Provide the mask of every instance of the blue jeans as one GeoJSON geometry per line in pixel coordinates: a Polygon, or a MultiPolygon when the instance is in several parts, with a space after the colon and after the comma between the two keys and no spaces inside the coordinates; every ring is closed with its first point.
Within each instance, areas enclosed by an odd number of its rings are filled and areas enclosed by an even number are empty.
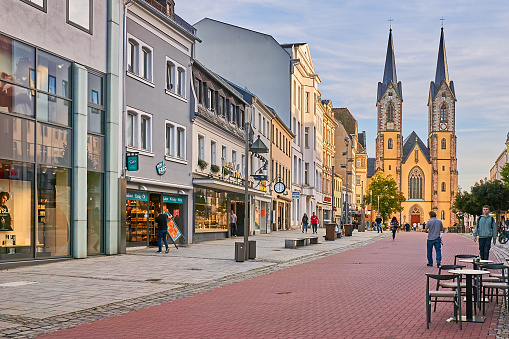
{"type": "Polygon", "coordinates": [[[433,247],[435,247],[436,255],[436,260],[437,264],[441,264],[441,239],[439,236],[439,238],[432,240],[427,240],[427,256],[428,264],[432,265],[433,263],[433,257],[432,250],[433,252],[433,247]]]}
{"type": "Polygon", "coordinates": [[[383,233],[382,224],[380,223],[381,224],[377,224],[377,228],[378,232],[376,233],[381,233],[379,232],[383,233]]]}
{"type": "Polygon", "coordinates": [[[307,234],[308,224],[307,223],[303,223],[302,226],[302,230],[304,233],[304,230],[307,234]]]}
{"type": "Polygon", "coordinates": [[[312,224],[312,231],[315,233],[317,233],[317,224],[312,223],[311,226],[312,224]]]}
{"type": "Polygon", "coordinates": [[[158,240],[158,247],[160,252],[162,249],[162,241],[163,239],[166,249],[168,249],[168,245],[167,236],[170,233],[166,230],[158,230],[157,238],[158,240]]]}
{"type": "Polygon", "coordinates": [[[489,260],[489,250],[490,252],[492,238],[491,237],[487,237],[485,238],[480,238],[478,239],[479,245],[479,249],[481,260],[489,260]]]}

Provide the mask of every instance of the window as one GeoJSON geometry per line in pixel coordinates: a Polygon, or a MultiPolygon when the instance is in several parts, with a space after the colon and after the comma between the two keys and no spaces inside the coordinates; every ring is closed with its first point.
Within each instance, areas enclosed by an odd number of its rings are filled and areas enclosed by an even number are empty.
{"type": "Polygon", "coordinates": [[[73,26],[92,34],[93,18],[92,14],[93,12],[93,0],[67,0],[67,22],[73,26]]]}
{"type": "Polygon", "coordinates": [[[293,90],[294,88],[293,92],[294,96],[293,94],[293,104],[296,105],[296,92],[297,88],[296,86],[296,82],[294,79],[293,84],[293,90]]]}
{"type": "Polygon", "coordinates": [[[301,109],[301,88],[299,85],[298,90],[298,108],[300,112],[301,109]]]}
{"type": "Polygon", "coordinates": [[[356,197],[356,203],[359,204],[361,203],[361,199],[359,194],[357,194],[356,197]]]}
{"type": "Polygon", "coordinates": [[[445,220],[445,212],[443,209],[441,212],[441,220],[445,220]]]}
{"type": "Polygon", "coordinates": [[[223,145],[222,148],[222,159],[221,157],[222,162],[222,166],[224,166],[224,165],[227,161],[227,147],[223,145]]]}
{"type": "Polygon", "coordinates": [[[447,111],[446,106],[444,103],[441,107],[440,112],[440,122],[447,122],[447,111]]]}
{"type": "Polygon", "coordinates": [[[414,167],[411,171],[409,177],[409,195],[410,199],[423,199],[423,190],[422,190],[424,182],[424,176],[422,171],[418,167],[414,167]]]}
{"type": "Polygon", "coordinates": [[[232,163],[234,167],[235,168],[237,164],[237,152],[236,150],[232,150],[232,163]]]}
{"type": "Polygon", "coordinates": [[[304,138],[305,136],[304,142],[305,148],[309,148],[309,127],[305,127],[305,133],[304,138]]]}
{"type": "Polygon", "coordinates": [[[174,156],[173,147],[175,143],[175,129],[174,125],[170,124],[166,124],[166,134],[165,153],[167,155],[174,156]]]}
{"type": "Polygon", "coordinates": [[[177,127],[177,132],[176,143],[177,141],[176,150],[176,157],[178,158],[185,159],[186,157],[185,149],[186,141],[186,132],[185,128],[181,127],[177,127]]]}
{"type": "Polygon", "coordinates": [[[128,113],[127,116],[127,145],[132,147],[136,146],[134,144],[135,137],[134,135],[135,129],[135,115],[131,113],[128,113]]]}
{"type": "Polygon", "coordinates": [[[211,141],[211,150],[210,148],[211,153],[211,157],[210,161],[211,165],[217,165],[217,143],[215,141],[211,141]]]}
{"type": "Polygon", "coordinates": [[[388,166],[390,172],[391,169],[391,165],[388,166]]]}
{"type": "Polygon", "coordinates": [[[441,184],[441,190],[442,192],[446,192],[446,184],[447,183],[443,182],[441,184]]]}
{"type": "Polygon", "coordinates": [[[152,80],[152,55],[151,50],[147,49],[149,48],[144,47],[142,50],[143,54],[143,72],[142,77],[150,81],[152,80]]]}
{"type": "Polygon", "coordinates": [[[236,108],[235,104],[231,103],[230,106],[230,121],[231,123],[235,123],[235,120],[236,108]]]}
{"type": "Polygon", "coordinates": [[[47,10],[46,4],[47,0],[20,0],[22,1],[33,6],[34,7],[46,12],[47,10]]]}
{"type": "Polygon", "coordinates": [[[418,160],[418,150],[415,150],[414,154],[415,156],[415,161],[417,164],[418,160]]]}
{"type": "Polygon", "coordinates": [[[445,171],[445,166],[442,166],[442,171],[445,171]]]}
{"type": "Polygon", "coordinates": [[[304,175],[305,185],[309,185],[309,163],[305,163],[304,170],[304,175]]]}
{"type": "Polygon", "coordinates": [[[393,149],[393,141],[390,137],[388,140],[388,149],[393,149]]]}
{"type": "Polygon", "coordinates": [[[356,178],[356,185],[360,185],[361,183],[361,179],[360,175],[357,175],[356,178]]]}
{"type": "Polygon", "coordinates": [[[128,65],[127,66],[129,71],[133,73],[138,74],[138,68],[137,70],[138,64],[138,44],[135,40],[131,39],[129,39],[128,61],[128,65]]]}
{"type": "Polygon", "coordinates": [[[446,145],[446,140],[444,137],[441,141],[441,149],[445,149],[447,148],[446,145]]]}
{"type": "MultiPolygon", "coordinates": [[[[169,61],[167,61],[166,68],[166,89],[170,91],[173,91],[174,85],[174,80],[175,74],[174,76],[175,65],[169,61]]],[[[198,92],[200,91],[197,91],[198,98],[201,95],[198,92]]],[[[196,82],[201,84],[201,82],[202,81],[198,80],[196,82]]]]}
{"type": "Polygon", "coordinates": [[[241,162],[242,170],[241,168],[243,174],[244,173],[245,173],[246,168],[245,165],[245,158],[246,160],[245,154],[242,154],[241,158],[242,164],[241,162]]]}
{"type": "Polygon", "coordinates": [[[313,130],[313,135],[312,137],[314,146],[313,149],[316,150],[317,135],[316,134],[316,127],[314,127],[313,130]]]}
{"type": "MultiPolygon", "coordinates": [[[[146,80],[151,83],[152,81],[153,67],[152,63],[153,57],[153,50],[149,45],[145,44],[138,39],[128,34],[128,44],[126,54],[127,52],[127,67],[128,75],[135,75],[141,78],[135,78],[143,82],[146,80]]],[[[153,83],[149,85],[153,87],[153,83]]]]}
{"type": "Polygon", "coordinates": [[[208,87],[207,104],[207,108],[212,111],[214,110],[214,93],[213,89],[209,88],[208,87]]]}
{"type": "Polygon", "coordinates": [[[300,122],[298,122],[298,126],[297,130],[295,134],[296,134],[296,138],[298,139],[298,144],[300,147],[301,143],[300,136],[299,137],[300,131],[300,127],[301,129],[300,122]]]}
{"type": "Polygon", "coordinates": [[[219,110],[218,115],[224,117],[225,113],[225,97],[221,96],[219,98],[219,110]]]}
{"type": "Polygon", "coordinates": [[[306,92],[305,95],[305,113],[309,113],[310,111],[310,92],[306,92]]]}
{"type": "Polygon", "coordinates": [[[359,168],[361,167],[361,159],[359,158],[357,159],[356,160],[356,167],[359,168]]]}
{"type": "Polygon", "coordinates": [[[265,137],[266,133],[266,126],[265,122],[266,120],[264,116],[263,118],[263,134],[265,137]]]}
{"type": "Polygon", "coordinates": [[[390,103],[387,110],[387,121],[389,122],[393,122],[394,120],[394,109],[392,103],[390,103]]]}
{"type": "Polygon", "coordinates": [[[179,67],[177,70],[177,88],[176,93],[181,96],[184,96],[185,90],[184,91],[185,85],[185,73],[184,69],[179,67]]]}
{"type": "Polygon", "coordinates": [[[198,160],[205,160],[205,137],[202,135],[198,135],[198,160]]]}
{"type": "Polygon", "coordinates": [[[144,115],[141,119],[140,135],[141,139],[141,149],[146,150],[150,150],[150,118],[144,115]]]}
{"type": "Polygon", "coordinates": [[[261,133],[262,127],[261,128],[262,120],[261,113],[259,113],[258,116],[258,132],[261,133]]]}

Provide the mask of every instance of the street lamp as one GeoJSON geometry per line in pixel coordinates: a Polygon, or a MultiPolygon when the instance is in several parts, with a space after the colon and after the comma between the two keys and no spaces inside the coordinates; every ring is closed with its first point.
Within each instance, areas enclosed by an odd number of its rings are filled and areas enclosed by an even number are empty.
{"type": "Polygon", "coordinates": [[[344,212],[343,225],[345,225],[349,223],[349,218],[348,191],[348,177],[349,173],[348,168],[348,162],[352,162],[354,160],[350,158],[348,158],[348,153],[349,137],[345,137],[344,139],[346,147],[346,152],[342,152],[344,153],[342,154],[346,156],[346,163],[341,165],[341,168],[345,168],[346,172],[345,196],[344,205],[344,212]]]}
{"type": "Polygon", "coordinates": [[[370,227],[373,228],[372,213],[373,208],[372,207],[372,190],[370,190],[370,210],[371,208],[370,217],[370,227]]]}

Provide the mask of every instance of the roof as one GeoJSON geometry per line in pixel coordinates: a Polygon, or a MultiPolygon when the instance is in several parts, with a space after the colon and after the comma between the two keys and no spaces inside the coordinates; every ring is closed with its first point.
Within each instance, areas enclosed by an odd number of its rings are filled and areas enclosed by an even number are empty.
{"type": "Polygon", "coordinates": [[[341,122],[341,123],[344,127],[347,133],[351,135],[356,133],[356,120],[350,112],[349,112],[348,108],[332,108],[333,111],[335,119],[341,122]]]}
{"type": "Polygon", "coordinates": [[[281,47],[286,48],[290,48],[294,46],[299,46],[307,44],[305,43],[284,43],[286,44],[281,44],[280,43],[281,47]]]}
{"type": "Polygon", "coordinates": [[[405,163],[408,158],[417,145],[424,155],[429,164],[430,162],[430,152],[429,148],[425,146],[425,145],[415,132],[416,131],[412,131],[412,133],[404,140],[403,147],[403,157],[402,162],[405,163]]]}
{"type": "Polygon", "coordinates": [[[437,60],[437,64],[435,78],[435,82],[432,81],[430,87],[432,98],[436,98],[435,97],[437,93],[444,80],[451,90],[453,95],[455,96],[454,86],[453,82],[449,80],[448,68],[447,63],[445,41],[443,27],[441,29],[441,33],[439,46],[439,50],[437,60]]]}
{"type": "Polygon", "coordinates": [[[376,158],[368,158],[367,161],[367,178],[371,178],[375,173],[375,166],[376,158]]]}
{"type": "Polygon", "coordinates": [[[359,144],[364,148],[362,149],[366,149],[366,135],[365,131],[362,131],[358,136],[358,140],[359,144]]]}
{"type": "Polygon", "coordinates": [[[242,88],[238,85],[222,77],[221,78],[225,81],[240,93],[242,94],[244,100],[250,105],[253,103],[253,99],[255,96],[256,95],[252,93],[246,88],[242,88]]]}
{"type": "Polygon", "coordinates": [[[396,67],[395,62],[394,49],[392,35],[392,29],[390,29],[387,50],[384,70],[383,81],[378,83],[377,101],[379,101],[387,89],[387,88],[391,82],[396,85],[396,89],[402,100],[402,89],[401,82],[397,81],[396,67]]]}
{"type": "Polygon", "coordinates": [[[283,126],[288,134],[291,135],[292,139],[295,138],[295,135],[282,120],[279,116],[274,109],[266,105],[265,105],[274,115],[275,119],[283,126]]]}

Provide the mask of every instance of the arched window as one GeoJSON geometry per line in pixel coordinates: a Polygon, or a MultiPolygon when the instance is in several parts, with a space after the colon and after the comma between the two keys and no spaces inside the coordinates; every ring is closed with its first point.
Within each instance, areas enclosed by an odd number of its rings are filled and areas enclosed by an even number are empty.
{"type": "Polygon", "coordinates": [[[392,103],[390,103],[387,110],[387,121],[389,122],[393,122],[394,120],[394,111],[393,113],[394,109],[392,103]]]}
{"type": "Polygon", "coordinates": [[[412,199],[423,199],[423,192],[424,176],[422,170],[418,167],[414,167],[411,171],[409,175],[409,198],[412,199]]]}
{"type": "Polygon", "coordinates": [[[446,140],[444,137],[441,141],[441,147],[442,149],[446,149],[446,140]]]}
{"type": "Polygon", "coordinates": [[[447,110],[445,104],[443,105],[442,106],[440,110],[440,122],[447,122],[447,110]]]}
{"type": "Polygon", "coordinates": [[[441,212],[441,220],[445,220],[445,212],[443,209],[441,212]]]}
{"type": "Polygon", "coordinates": [[[442,192],[446,192],[446,183],[444,182],[442,182],[441,186],[441,190],[442,192]]]}
{"type": "Polygon", "coordinates": [[[388,140],[388,149],[393,149],[393,142],[391,138],[389,139],[388,140]]]}

